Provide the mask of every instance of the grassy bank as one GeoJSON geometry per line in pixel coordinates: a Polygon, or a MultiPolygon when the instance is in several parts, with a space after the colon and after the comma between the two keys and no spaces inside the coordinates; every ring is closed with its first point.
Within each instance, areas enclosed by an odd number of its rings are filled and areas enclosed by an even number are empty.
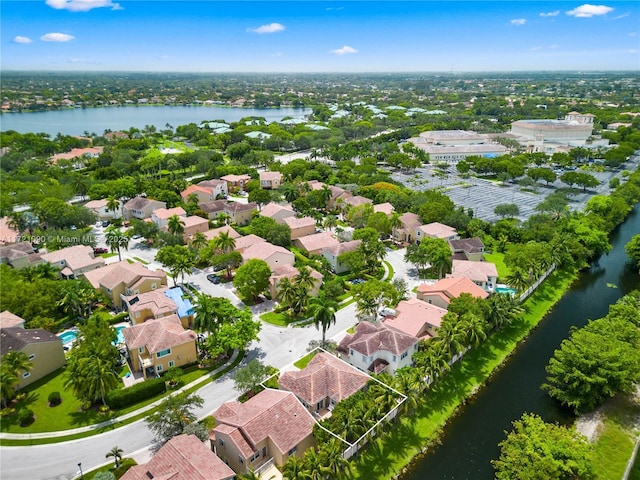
{"type": "Polygon", "coordinates": [[[392,478],[412,461],[412,459],[438,440],[441,430],[458,408],[466,402],[470,395],[477,391],[513,351],[521,340],[526,337],[550,309],[562,296],[577,277],[577,272],[555,271],[524,304],[526,312],[522,319],[504,330],[493,335],[478,348],[472,350],[441,379],[434,384],[425,394],[414,415],[402,417],[396,426],[386,435],[377,439],[364,449],[361,454],[352,464],[354,477],[368,480],[392,478]]]}

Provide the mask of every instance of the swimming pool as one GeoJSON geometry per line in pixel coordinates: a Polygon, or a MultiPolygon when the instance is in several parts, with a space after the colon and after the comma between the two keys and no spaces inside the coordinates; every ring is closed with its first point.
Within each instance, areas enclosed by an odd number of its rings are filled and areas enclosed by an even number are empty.
{"type": "Polygon", "coordinates": [[[496,287],[495,290],[496,293],[507,294],[511,295],[515,295],[516,294],[516,290],[510,287],[496,287]]]}
{"type": "Polygon", "coordinates": [[[115,328],[117,335],[117,339],[112,343],[115,345],[122,344],[126,341],[124,341],[124,337],[122,333],[122,330],[126,328],[126,326],[119,326],[115,328]]]}
{"type": "Polygon", "coordinates": [[[75,340],[77,337],[77,335],[75,331],[66,331],[57,335],[61,340],[63,344],[64,345],[68,344],[75,340]]]}

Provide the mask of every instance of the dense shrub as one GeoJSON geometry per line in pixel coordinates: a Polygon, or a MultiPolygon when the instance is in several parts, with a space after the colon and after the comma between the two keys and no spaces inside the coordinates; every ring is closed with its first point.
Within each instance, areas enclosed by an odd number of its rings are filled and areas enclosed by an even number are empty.
{"type": "Polygon", "coordinates": [[[114,316],[110,316],[109,320],[109,324],[112,325],[120,323],[126,321],[128,321],[129,317],[129,315],[128,311],[124,311],[119,313],[114,316]]]}
{"type": "Polygon", "coordinates": [[[106,402],[113,409],[121,409],[140,402],[162,393],[166,392],[166,384],[164,378],[155,378],[139,383],[127,388],[114,390],[107,395],[106,402]]]}
{"type": "Polygon", "coordinates": [[[30,424],[33,420],[33,415],[34,415],[32,410],[27,408],[22,408],[18,413],[18,420],[21,426],[24,426],[30,424]]]}
{"type": "Polygon", "coordinates": [[[48,399],[49,406],[53,407],[58,405],[62,402],[60,392],[54,391],[49,394],[48,399]]]}

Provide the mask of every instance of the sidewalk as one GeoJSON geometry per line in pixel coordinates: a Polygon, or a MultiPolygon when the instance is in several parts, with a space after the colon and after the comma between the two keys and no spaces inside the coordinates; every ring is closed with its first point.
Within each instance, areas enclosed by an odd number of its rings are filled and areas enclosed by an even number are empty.
{"type": "MultiPolygon", "coordinates": [[[[25,440],[51,438],[61,437],[98,430],[102,428],[110,426],[122,421],[129,419],[157,407],[166,397],[156,401],[139,409],[97,424],[66,430],[53,432],[31,433],[20,434],[4,432],[0,433],[0,439],[13,440],[25,440]]],[[[237,359],[239,353],[236,349],[228,362],[205,375],[171,393],[169,396],[177,395],[193,387],[205,382],[210,378],[226,368],[237,359]]]]}

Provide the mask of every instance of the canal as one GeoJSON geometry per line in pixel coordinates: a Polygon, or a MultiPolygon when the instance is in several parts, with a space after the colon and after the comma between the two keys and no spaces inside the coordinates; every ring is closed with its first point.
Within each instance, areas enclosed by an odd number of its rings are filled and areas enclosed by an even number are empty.
{"type": "Polygon", "coordinates": [[[614,231],[611,238],[612,250],[594,262],[590,269],[583,272],[578,280],[541,322],[537,328],[486,386],[459,414],[444,431],[441,445],[435,447],[403,476],[401,480],[488,480],[494,478],[494,471],[490,462],[499,456],[498,443],[504,439],[504,430],[510,430],[513,421],[519,419],[524,412],[534,412],[545,420],[566,423],[572,420],[570,413],[551,400],[540,388],[546,377],[545,368],[554,351],[567,336],[572,326],[583,327],[589,320],[605,316],[609,306],[625,294],[640,287],[640,275],[634,270],[625,253],[624,246],[632,236],[640,232],[640,207],[637,205],[626,221],[614,231]]]}

